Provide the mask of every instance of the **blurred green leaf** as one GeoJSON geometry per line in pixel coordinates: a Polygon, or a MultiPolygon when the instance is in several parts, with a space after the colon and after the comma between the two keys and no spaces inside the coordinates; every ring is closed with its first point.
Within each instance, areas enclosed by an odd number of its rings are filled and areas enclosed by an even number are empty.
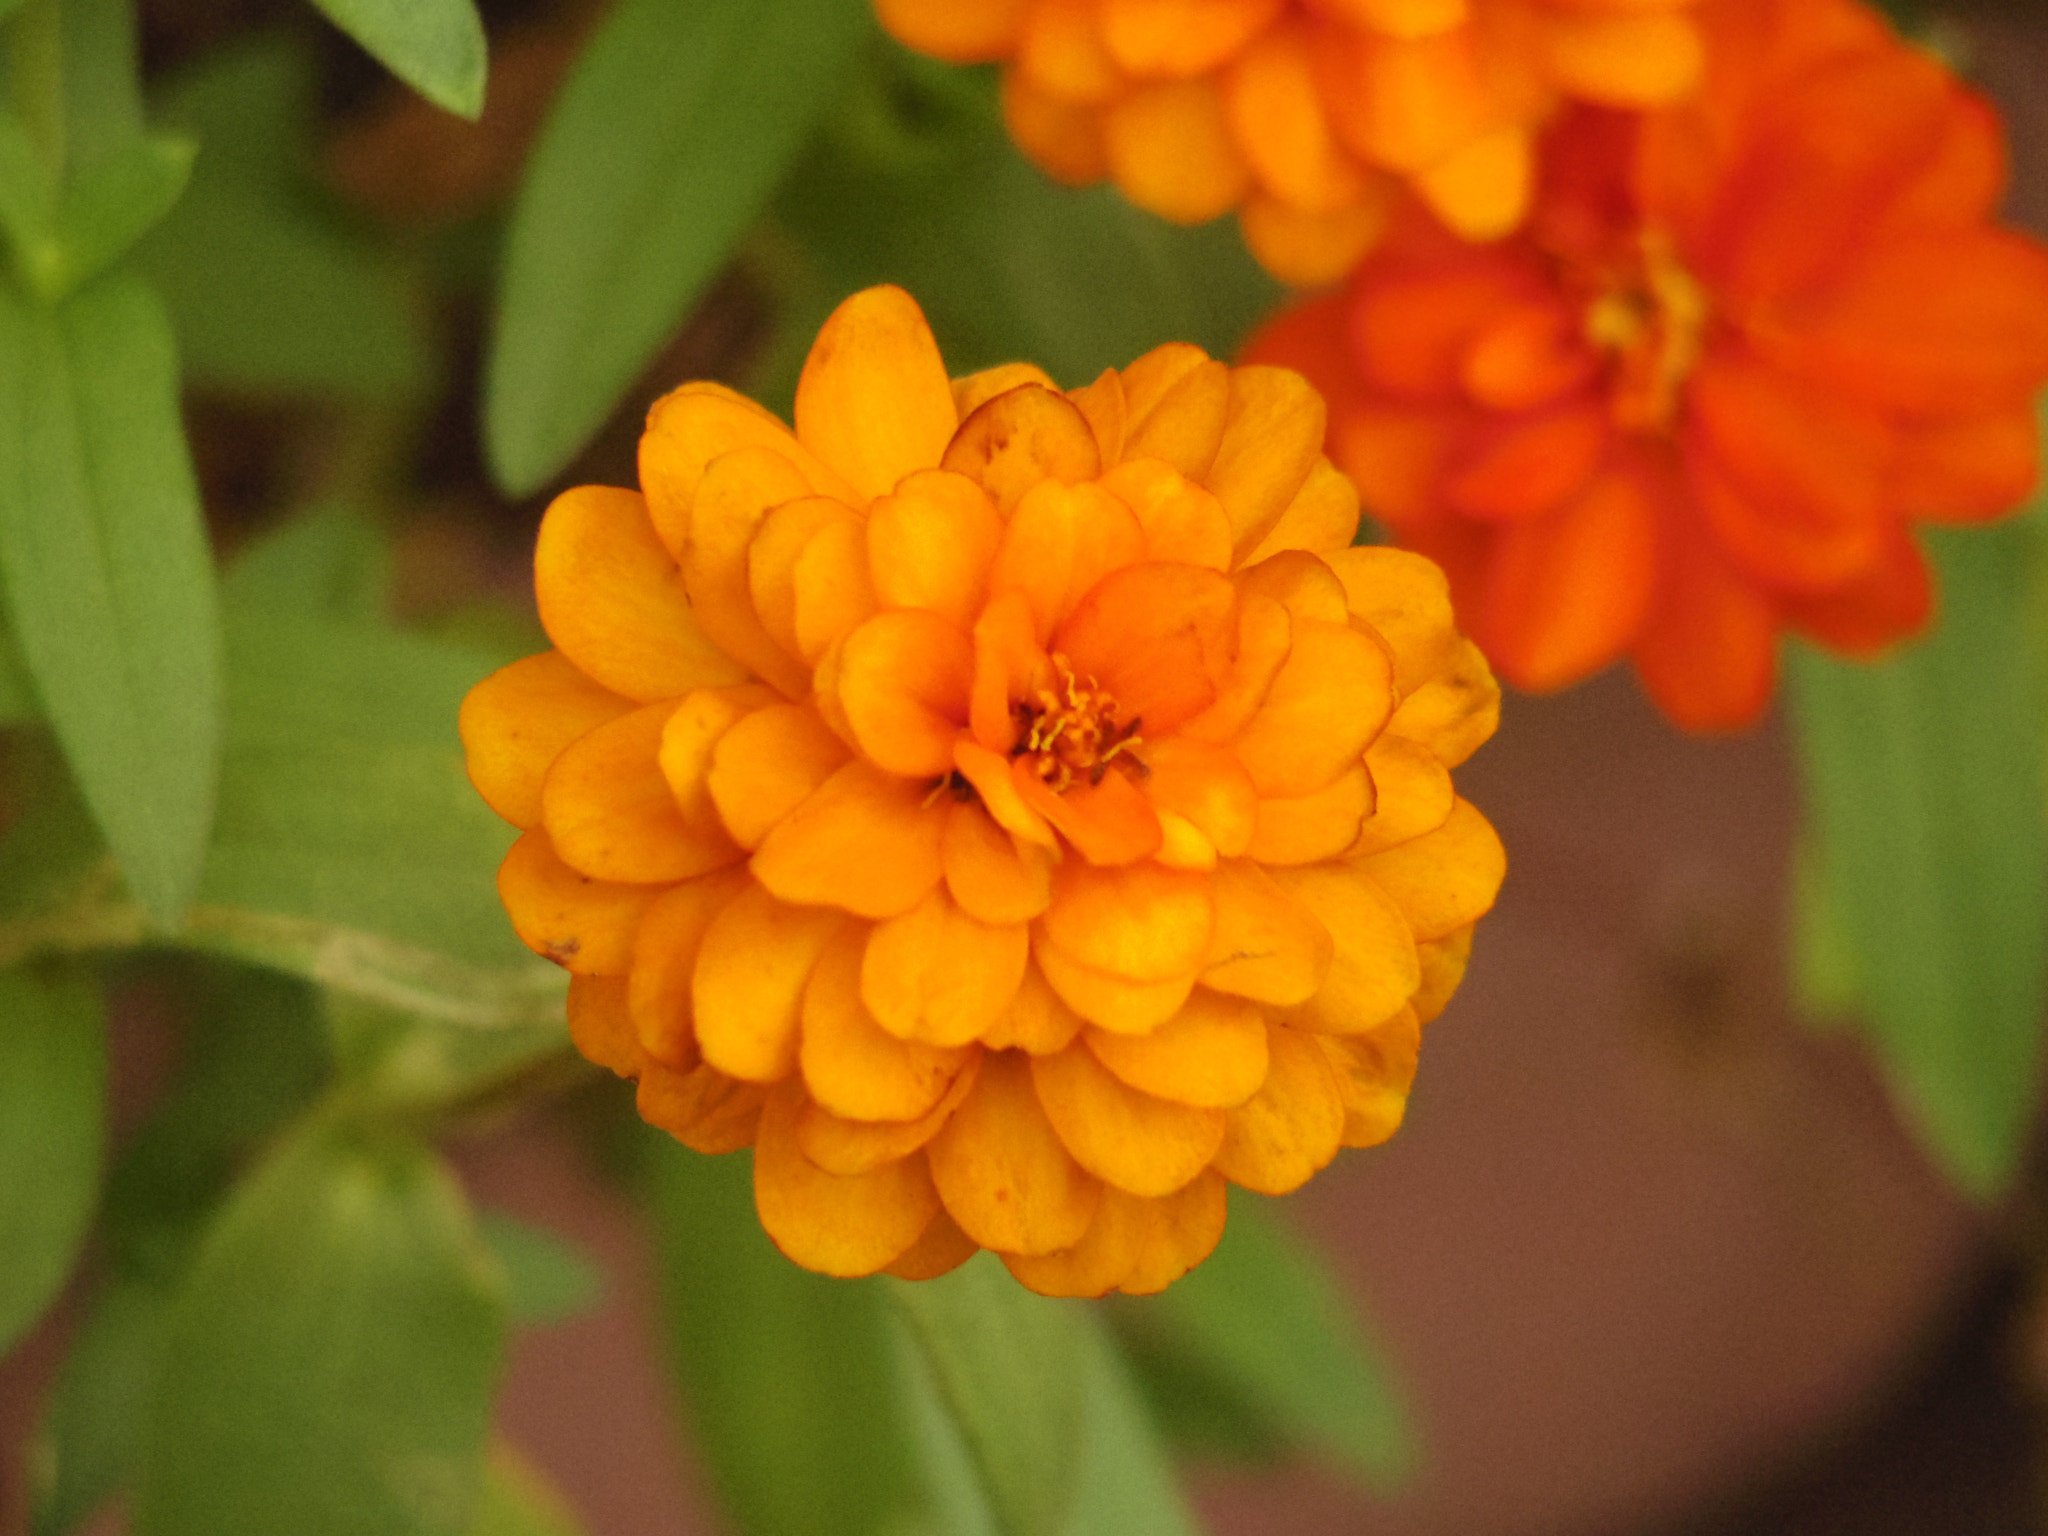
{"type": "Polygon", "coordinates": [[[1157,1431],[1118,1354],[1098,1319],[1090,1316],[1082,1329],[1081,1376],[1086,1429],[1071,1518],[1065,1536],[1191,1536],[1199,1529],[1185,1503],[1157,1431]]]}
{"type": "Polygon", "coordinates": [[[63,160],[67,180],[74,179],[107,158],[122,152],[143,133],[143,111],[135,0],[55,0],[59,16],[63,106],[63,160]]]}
{"type": "Polygon", "coordinates": [[[1413,1467],[1412,1436],[1387,1367],[1363,1334],[1350,1304],[1322,1261],[1263,1200],[1234,1190],[1224,1238],[1209,1259],[1158,1297],[1120,1302],[1117,1313],[1146,1348],[1161,1352],[1196,1375],[1214,1381],[1252,1408],[1282,1443],[1308,1452],[1382,1490],[1398,1483],[1413,1467]]]}
{"type": "Polygon", "coordinates": [[[133,1523],[137,1536],[451,1536],[465,1530],[474,1504],[504,1336],[503,1280],[476,1233],[456,1182],[426,1148],[406,1140],[315,1122],[280,1147],[244,1181],[208,1234],[176,1302],[149,1422],[133,1523]]]}
{"type": "Polygon", "coordinates": [[[546,994],[547,1002],[530,1017],[512,1013],[496,1017],[424,1015],[413,1009],[392,1007],[332,990],[325,999],[328,1022],[348,1101],[381,1116],[407,1116],[476,1108],[549,1082],[574,1083],[594,1071],[571,1047],[559,994],[546,994]]]}
{"type": "Polygon", "coordinates": [[[1834,892],[1810,835],[1795,845],[1792,866],[1790,930],[1792,993],[1803,1016],[1818,1028],[1855,1014],[1864,1004],[1852,941],[1844,929],[1834,892]]]}
{"type": "Polygon", "coordinates": [[[584,1527],[559,1493],[527,1462],[502,1441],[493,1446],[486,1469],[482,1490],[466,1536],[583,1536],[584,1527]]]}
{"type": "Polygon", "coordinates": [[[435,105],[472,121],[482,113],[488,64],[485,32],[472,0],[314,0],[321,10],[389,69],[435,105]]]}
{"type": "Polygon", "coordinates": [[[917,1508],[917,1493],[900,1414],[888,1299],[876,1281],[837,1281],[802,1270],[784,1258],[764,1235],[754,1214],[749,1157],[711,1158],[687,1151],[657,1132],[646,1137],[670,1351],[686,1392],[697,1439],[735,1529],[751,1536],[872,1536],[898,1528],[917,1508]]]}
{"type": "Polygon", "coordinates": [[[543,1326],[564,1321],[592,1311],[602,1303],[604,1287],[603,1271],[591,1256],[554,1232],[496,1211],[485,1211],[479,1218],[480,1233],[496,1255],[507,1280],[509,1320],[519,1326],[543,1326]]]}
{"type": "Polygon", "coordinates": [[[1077,1469],[1084,1448],[1086,1322],[1077,1305],[1038,1297],[1015,1282],[992,1255],[982,1254],[940,1279],[917,1283],[893,1282],[890,1287],[910,1334],[929,1363],[938,1393],[960,1428],[1000,1529],[1009,1536],[1059,1536],[1073,1516],[1077,1469]]]}
{"type": "Polygon", "coordinates": [[[1871,1040],[1899,1099],[1940,1165],[1977,1199],[1992,1200],[2010,1181],[2038,1104],[2044,931],[2048,931],[2048,825],[2044,825],[2043,717],[2027,612],[2040,534],[2024,523],[1925,536],[1939,574],[1942,614],[1932,634],[1879,665],[1864,665],[1793,647],[1786,665],[1809,819],[1831,906],[1850,949],[1871,1040]]]}
{"type": "Polygon", "coordinates": [[[383,618],[393,565],[389,543],[378,529],[346,507],[331,504],[306,511],[266,535],[238,558],[222,584],[225,604],[237,612],[284,613],[374,624],[383,618]]]}
{"type": "Polygon", "coordinates": [[[93,986],[74,976],[17,969],[0,973],[0,1256],[0,1355],[41,1315],[68,1276],[98,1201],[104,1138],[106,1055],[101,1002],[93,986]]]}
{"type": "Polygon", "coordinates": [[[420,394],[431,366],[412,289],[389,255],[347,229],[325,204],[308,170],[308,140],[315,103],[312,62],[292,39],[270,35],[212,50],[170,85],[161,102],[162,117],[202,142],[190,187],[168,216],[136,249],[135,264],[160,287],[176,323],[188,377],[213,386],[342,396],[381,402],[420,394]]]}
{"type": "Polygon", "coordinates": [[[0,294],[0,567],[15,635],[84,795],[136,897],[162,927],[173,927],[199,880],[214,803],[220,732],[220,647],[212,565],[179,414],[176,364],[168,323],[152,294],[131,279],[109,277],[71,297],[59,311],[41,313],[0,294]]]}
{"type": "Polygon", "coordinates": [[[137,137],[88,168],[66,188],[60,200],[37,197],[35,188],[22,182],[25,136],[11,117],[0,114],[0,220],[5,222],[22,282],[42,301],[53,305],[112,265],[167,214],[187,184],[196,148],[189,140],[169,136],[137,137]]]}
{"type": "Polygon", "coordinates": [[[786,408],[802,353],[825,309],[853,290],[886,281],[901,284],[923,305],[955,375],[1017,358],[1037,362],[1065,386],[1080,385],[1168,340],[1189,340],[1225,357],[1278,300],[1279,290],[1253,263],[1229,219],[1195,229],[1174,227],[1134,208],[1105,186],[1083,191],[1056,187],[1028,164],[1008,141],[996,106],[993,74],[960,72],[885,46],[872,49],[827,127],[776,201],[777,221],[818,278],[812,311],[786,315],[782,382],[765,382],[761,392],[786,408]]]}
{"type": "Polygon", "coordinates": [[[4,626],[0,624],[0,727],[22,724],[43,718],[41,706],[35,695],[33,683],[20,652],[18,644],[4,626]]]}
{"type": "Polygon", "coordinates": [[[157,1375],[172,1302],[170,1287],[158,1278],[117,1277],[100,1291],[71,1345],[44,1408],[28,1461],[32,1491],[31,1536],[63,1536],[89,1517],[131,1477],[157,1375]]]}
{"type": "Polygon", "coordinates": [[[484,431],[490,465],[500,484],[517,495],[537,489],[586,443],[719,269],[787,169],[869,23],[859,0],[622,0],[578,60],[533,155],[513,218],[485,389],[484,431]]]}

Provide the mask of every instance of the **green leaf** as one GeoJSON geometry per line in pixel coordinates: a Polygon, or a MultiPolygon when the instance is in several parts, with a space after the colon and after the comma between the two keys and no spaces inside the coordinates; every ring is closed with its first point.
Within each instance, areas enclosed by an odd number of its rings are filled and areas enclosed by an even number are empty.
{"type": "Polygon", "coordinates": [[[17,970],[0,973],[0,1256],[0,1354],[4,1354],[48,1306],[69,1273],[97,1203],[104,1141],[105,1043],[100,1000],[91,985],[73,977],[17,970]]]}
{"type": "Polygon", "coordinates": [[[1198,1528],[1184,1501],[1156,1429],[1119,1356],[1098,1320],[1090,1317],[1082,1330],[1081,1375],[1086,1433],[1067,1536],[1192,1536],[1198,1528]]]}
{"type": "Polygon", "coordinates": [[[594,1259],[551,1230],[518,1220],[502,1212],[488,1211],[480,1216],[479,1231],[497,1257],[507,1281],[509,1321],[522,1326],[545,1326],[583,1315],[603,1303],[604,1275],[594,1259]]]}
{"type": "Polygon", "coordinates": [[[375,625],[383,618],[393,565],[389,543],[374,526],[345,507],[331,504],[299,514],[241,554],[222,585],[226,605],[236,612],[294,614],[375,625]]]}
{"type": "Polygon", "coordinates": [[[891,1288],[910,1334],[929,1363],[938,1392],[962,1432],[1000,1529],[1008,1536],[1056,1536],[1066,1529],[1073,1510],[1076,1468],[1085,1442],[1083,1373],[1087,1328],[1077,1305],[1042,1298],[1020,1287],[991,1255],[979,1255],[945,1277],[921,1283],[893,1282],[891,1288]]]}
{"type": "Polygon", "coordinates": [[[487,48],[483,26],[472,0],[314,0],[321,10],[389,69],[435,105],[472,121],[482,113],[487,75],[487,48]]]}
{"type": "Polygon", "coordinates": [[[1219,1386],[1252,1409],[1280,1442],[1312,1454],[1382,1490],[1398,1484],[1413,1467],[1412,1436],[1387,1368],[1361,1331],[1350,1305],[1320,1259],[1260,1198],[1234,1192],[1223,1242],[1206,1262],[1156,1298],[1122,1302],[1117,1314],[1136,1337],[1141,1354],[1155,1352],[1196,1378],[1219,1386]]]}
{"type": "Polygon", "coordinates": [[[583,1536],[584,1527],[559,1493],[527,1462],[502,1441],[493,1446],[486,1469],[482,1490],[466,1536],[583,1536]]]}
{"type": "Polygon", "coordinates": [[[424,1146],[317,1123],[285,1143],[244,1182],[209,1233],[176,1303],[150,1418],[133,1528],[141,1536],[451,1536],[464,1530],[475,1501],[504,1336],[502,1278],[476,1234],[456,1182],[424,1146]]]}
{"type": "Polygon", "coordinates": [[[797,1268],[773,1248],[754,1214],[748,1157],[704,1158],[650,1132],[647,1141],[669,1346],[688,1399],[698,1442],[735,1530],[754,1536],[871,1536],[897,1528],[917,1508],[917,1490],[900,1420],[891,1310],[878,1282],[834,1280],[797,1268]]]}
{"type": "Polygon", "coordinates": [[[0,727],[17,725],[41,719],[43,713],[17,642],[4,626],[0,626],[0,727]]]}
{"type": "Polygon", "coordinates": [[[60,1369],[30,1451],[29,1470],[32,1493],[31,1536],[64,1536],[103,1505],[132,1475],[168,1327],[172,1298],[169,1288],[157,1278],[120,1278],[111,1282],[97,1296],[60,1369]]]}
{"type": "Polygon", "coordinates": [[[389,254],[348,230],[321,197],[309,169],[315,83],[311,59],[290,37],[265,36],[210,51],[164,93],[161,116],[201,140],[202,148],[187,194],[135,250],[135,265],[159,287],[174,318],[188,378],[221,387],[386,401],[421,394],[431,369],[414,288],[389,254]]]}
{"type": "Polygon", "coordinates": [[[594,433],[726,259],[782,177],[869,22],[859,0],[622,0],[579,59],[536,148],[513,217],[486,384],[484,426],[488,458],[499,483],[516,494],[530,493],[558,471],[594,433]]]}
{"type": "Polygon", "coordinates": [[[2038,528],[2026,523],[1925,536],[1939,573],[1942,617],[1930,636],[1876,667],[1793,649],[1787,667],[1809,819],[1832,912],[1852,952],[1870,1038],[1908,1117],[1947,1173],[1979,1200],[1996,1199],[2016,1169],[2039,1099],[2044,931],[2048,931],[2048,827],[2044,827],[2043,711],[2028,610],[2040,557],[2038,528]]]}
{"type": "Polygon", "coordinates": [[[146,288],[128,278],[109,278],[75,295],[57,312],[38,312],[0,294],[0,571],[15,636],[85,797],[137,899],[164,928],[172,928],[198,883],[213,811],[220,736],[220,657],[213,573],[179,415],[175,356],[163,311],[146,288]]]}
{"type": "Polygon", "coordinates": [[[85,169],[54,203],[24,183],[21,159],[28,142],[12,118],[0,114],[0,219],[10,236],[17,270],[26,286],[46,304],[55,304],[111,266],[170,211],[188,182],[196,147],[189,140],[167,136],[137,137],[85,169]]]}

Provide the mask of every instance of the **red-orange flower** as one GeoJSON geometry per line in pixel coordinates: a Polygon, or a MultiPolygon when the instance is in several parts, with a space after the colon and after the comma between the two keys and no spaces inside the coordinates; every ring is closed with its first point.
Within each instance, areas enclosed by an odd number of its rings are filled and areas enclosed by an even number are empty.
{"type": "Polygon", "coordinates": [[[642,493],[591,487],[566,492],[546,513],[535,562],[540,613],[557,647],[479,683],[461,717],[473,781],[522,835],[502,867],[499,890],[523,940],[571,970],[570,1030],[586,1055],[638,1081],[641,1114],[704,1152],[753,1146],[757,1207],[766,1230],[795,1261],[832,1274],[937,1275],[985,1245],[1033,1289],[1062,1293],[1157,1290],[1205,1256],[1222,1231],[1225,1180],[1277,1194],[1400,1123],[1422,1026],[1447,1000],[1503,871],[1499,843],[1448,773],[1494,729],[1499,697],[1478,651],[1454,632],[1442,573],[1407,551],[1351,548],[1357,495],[1322,455],[1323,406],[1295,373],[1226,366],[1174,344],[1068,394],[1023,364],[949,382],[921,313],[901,290],[882,287],[847,300],[817,338],[798,388],[795,431],[727,389],[688,384],[655,405],[640,452],[642,493]]]}
{"type": "Polygon", "coordinates": [[[1239,208],[1248,244],[1285,281],[1314,285],[1339,278],[1382,233],[1394,188],[1405,181],[1462,235],[1486,240],[1514,228],[1529,206],[1532,136],[1566,99],[1632,107],[1675,100],[1697,82],[1700,52],[1689,0],[876,0],[883,22],[907,45],[952,61],[1004,60],[1004,110],[1013,138],[1051,176],[1080,185],[1110,176],[1130,200],[1173,221],[1199,222],[1239,208]]]}
{"type": "Polygon", "coordinates": [[[1462,619],[1509,681],[1538,691],[1569,684],[1629,654],[1650,694],[1681,726],[1724,730],[1751,721],[1770,696],[1780,629],[1859,654],[1920,628],[1930,607],[1928,578],[1908,523],[1982,521],[2014,506],[2036,479],[2035,398],[2048,377],[2048,252],[1992,221],[2006,172],[1993,110],[1852,0],[1717,0],[1708,10],[1708,81],[1698,100],[1641,117],[1579,109],[1547,137],[1538,205],[1525,235],[1492,249],[1463,247],[1418,215],[1356,273],[1347,292],[1281,316],[1250,352],[1303,369],[1333,401],[1332,454],[1359,485],[1369,509],[1448,568],[1462,619]]]}

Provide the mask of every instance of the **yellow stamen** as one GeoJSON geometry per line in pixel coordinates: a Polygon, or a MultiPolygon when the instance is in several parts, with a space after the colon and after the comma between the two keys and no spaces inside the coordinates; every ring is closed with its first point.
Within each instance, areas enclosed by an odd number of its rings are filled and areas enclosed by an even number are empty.
{"type": "Polygon", "coordinates": [[[1137,718],[1119,726],[1117,702],[1091,678],[1077,676],[1066,656],[1055,654],[1052,659],[1057,676],[1055,686],[1036,690],[1033,697],[1016,705],[1020,729],[1019,755],[1032,757],[1032,770],[1057,794],[1084,777],[1089,784],[1098,784],[1113,764],[1142,778],[1148,770],[1137,754],[1143,745],[1137,718]]]}

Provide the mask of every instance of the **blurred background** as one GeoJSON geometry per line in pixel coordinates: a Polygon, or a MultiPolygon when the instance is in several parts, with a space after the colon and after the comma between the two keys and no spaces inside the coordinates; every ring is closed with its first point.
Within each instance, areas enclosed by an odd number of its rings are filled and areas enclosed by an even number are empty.
{"type": "MultiPolygon", "coordinates": [[[[1798,806],[1793,764],[1776,723],[1733,742],[1682,739],[1618,676],[1554,699],[1511,698],[1501,732],[1460,778],[1511,849],[1511,876],[1458,999],[1431,1033],[1406,1128],[1385,1149],[1347,1154],[1287,1211],[1328,1253],[1407,1402],[1421,1457],[1406,1486],[1378,1498],[1308,1464],[1192,1463],[1198,1509],[1218,1536],[1706,1536],[2024,1532],[2047,1526],[2048,1186],[2037,1158],[1999,1210],[1974,1210],[1925,1162],[1856,1038],[1794,1008],[1783,943],[1798,806]]],[[[532,535],[551,492],[569,483],[629,483],[640,414],[663,386],[702,376],[785,397],[816,313],[861,278],[806,255],[806,201],[867,169],[936,154],[918,135],[955,108],[930,78],[885,57],[869,70],[775,206],[587,448],[528,496],[506,498],[487,472],[478,429],[495,255],[532,138],[601,7],[578,0],[488,0],[489,104],[473,124],[426,105],[305,6],[265,0],[144,0],[143,66],[167,120],[203,130],[191,217],[150,237],[140,260],[169,298],[186,351],[188,421],[215,547],[232,556],[293,509],[340,498],[374,505],[394,544],[391,605],[401,622],[524,648],[532,535]],[[297,140],[251,143],[221,59],[277,59],[297,140]],[[271,279],[222,286],[206,219],[251,239],[271,279]]],[[[597,1263],[575,1315],[517,1334],[498,1424],[598,1536],[677,1536],[722,1528],[663,1364],[655,1254],[612,1164],[631,1091],[607,1079],[477,1125],[451,1149],[476,1202],[563,1234],[597,1263]]],[[[2013,137],[2015,219],[2048,233],[2048,18],[2036,0],[1943,7],[1929,34],[2004,106],[2013,137]]],[[[28,1477],[36,1418],[81,1314],[90,1277],[0,1364],[0,1536],[28,1531],[28,1477]]],[[[172,1076],[185,1026],[174,991],[143,978],[115,993],[112,1062],[115,1147],[144,1123],[172,1076]]],[[[1223,227],[1204,232],[1199,340],[1223,350],[1270,296],[1223,227]]],[[[973,334],[969,300],[923,293],[956,369],[999,359],[1014,342],[999,324],[973,334]]],[[[1033,175],[1007,161],[981,178],[993,197],[1033,175]]],[[[98,1536],[122,1529],[118,1509],[85,1527],[98,1536]]],[[[876,214],[921,228],[914,204],[876,214]]]]}

